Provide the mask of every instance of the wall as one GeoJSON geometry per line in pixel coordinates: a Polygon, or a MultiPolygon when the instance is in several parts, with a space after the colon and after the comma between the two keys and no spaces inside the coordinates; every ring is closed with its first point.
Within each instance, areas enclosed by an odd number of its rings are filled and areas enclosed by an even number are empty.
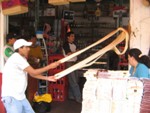
{"type": "Polygon", "coordinates": [[[147,55],[150,47],[150,34],[149,30],[150,18],[150,6],[148,7],[147,7],[142,4],[142,0],[130,0],[130,21],[131,27],[130,44],[130,48],[136,48],[134,47],[141,49],[142,53],[147,55]]]}

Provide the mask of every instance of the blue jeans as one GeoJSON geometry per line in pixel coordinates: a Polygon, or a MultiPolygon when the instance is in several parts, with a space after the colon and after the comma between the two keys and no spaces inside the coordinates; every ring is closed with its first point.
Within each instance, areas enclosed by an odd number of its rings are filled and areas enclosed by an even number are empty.
{"type": "MultiPolygon", "coordinates": [[[[74,99],[73,98],[76,100],[81,100],[82,97],[81,96],[80,88],[78,83],[79,79],[78,81],[79,77],[77,73],[77,71],[75,71],[71,72],[71,73],[67,75],[69,83],[69,93],[68,91],[69,95],[69,99],[70,98],[74,99]]],[[[66,65],[68,67],[72,66],[74,63],[70,62],[67,62],[66,65]]]]}
{"type": "Polygon", "coordinates": [[[26,98],[22,100],[18,100],[12,97],[8,96],[9,97],[4,97],[3,96],[2,101],[5,107],[7,113],[35,113],[32,108],[29,102],[26,98]]]}

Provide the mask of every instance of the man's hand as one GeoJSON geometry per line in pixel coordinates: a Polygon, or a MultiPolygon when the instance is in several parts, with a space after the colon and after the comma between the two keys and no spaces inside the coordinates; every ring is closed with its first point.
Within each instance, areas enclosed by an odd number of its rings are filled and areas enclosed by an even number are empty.
{"type": "Polygon", "coordinates": [[[57,62],[52,63],[49,65],[51,68],[51,69],[55,68],[61,64],[60,61],[55,61],[57,62]]]}
{"type": "Polygon", "coordinates": [[[57,80],[55,76],[48,76],[47,79],[49,81],[56,82],[57,80]]]}

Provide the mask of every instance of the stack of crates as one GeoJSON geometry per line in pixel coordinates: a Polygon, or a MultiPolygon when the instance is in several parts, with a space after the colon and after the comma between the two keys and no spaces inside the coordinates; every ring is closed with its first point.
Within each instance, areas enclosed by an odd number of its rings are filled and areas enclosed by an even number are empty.
{"type": "MultiPolygon", "coordinates": [[[[68,90],[68,83],[66,75],[65,77],[63,77],[57,80],[57,82],[49,82],[48,87],[48,92],[52,95],[53,101],[63,101],[67,98],[68,90]]],[[[60,64],[57,68],[49,70],[49,76],[51,76],[55,74],[64,70],[65,68],[65,63],[61,63],[63,64],[60,64]]],[[[52,55],[50,56],[49,57],[49,64],[59,60],[65,57],[62,55],[52,55]]]]}

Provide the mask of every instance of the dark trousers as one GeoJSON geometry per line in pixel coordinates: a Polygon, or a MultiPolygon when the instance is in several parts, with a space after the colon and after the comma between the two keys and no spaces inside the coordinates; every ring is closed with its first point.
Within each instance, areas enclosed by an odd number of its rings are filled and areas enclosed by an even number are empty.
{"type": "MultiPolygon", "coordinates": [[[[69,98],[79,100],[81,100],[81,94],[78,82],[79,81],[79,77],[77,73],[77,71],[75,71],[71,72],[71,73],[67,75],[69,83],[69,93],[68,91],[69,95],[69,98]]],[[[66,64],[67,68],[68,68],[75,64],[74,62],[67,62],[66,64]]]]}

